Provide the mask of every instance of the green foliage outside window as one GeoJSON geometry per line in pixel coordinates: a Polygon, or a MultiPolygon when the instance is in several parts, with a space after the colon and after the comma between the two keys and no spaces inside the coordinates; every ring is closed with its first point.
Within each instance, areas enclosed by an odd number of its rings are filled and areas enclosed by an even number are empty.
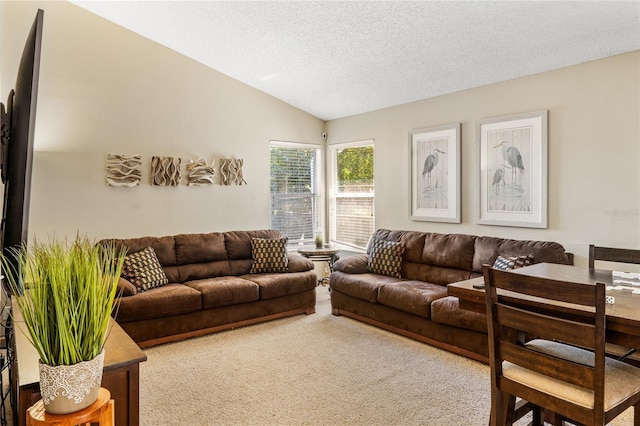
{"type": "Polygon", "coordinates": [[[373,146],[364,146],[366,147],[346,148],[337,152],[337,174],[338,181],[342,184],[373,184],[373,146]]]}

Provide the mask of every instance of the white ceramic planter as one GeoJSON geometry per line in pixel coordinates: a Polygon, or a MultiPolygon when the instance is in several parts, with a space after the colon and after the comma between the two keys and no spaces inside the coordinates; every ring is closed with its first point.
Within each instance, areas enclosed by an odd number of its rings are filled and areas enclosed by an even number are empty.
{"type": "Polygon", "coordinates": [[[41,363],[39,364],[40,378],[40,388],[45,411],[52,414],[67,414],[81,410],[93,404],[97,399],[101,383],[104,361],[104,349],[95,359],[72,365],[51,366],[41,363]]]}

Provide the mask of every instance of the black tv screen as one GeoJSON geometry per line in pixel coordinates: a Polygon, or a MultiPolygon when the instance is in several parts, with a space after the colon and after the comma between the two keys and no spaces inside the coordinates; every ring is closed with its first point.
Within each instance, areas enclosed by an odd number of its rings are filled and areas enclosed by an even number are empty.
{"type": "Polygon", "coordinates": [[[44,11],[38,10],[32,27],[28,35],[19,66],[17,76],[15,89],[9,96],[6,111],[6,127],[9,131],[4,131],[3,136],[8,136],[8,140],[3,139],[2,152],[2,176],[4,184],[4,198],[2,228],[2,247],[4,254],[10,248],[27,242],[28,232],[29,211],[34,142],[35,123],[43,23],[44,11]]]}

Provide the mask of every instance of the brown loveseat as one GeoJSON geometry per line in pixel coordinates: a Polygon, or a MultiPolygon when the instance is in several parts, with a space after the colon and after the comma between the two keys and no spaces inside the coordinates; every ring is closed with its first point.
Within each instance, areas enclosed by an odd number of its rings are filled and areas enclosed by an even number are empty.
{"type": "Polygon", "coordinates": [[[124,278],[120,279],[119,288],[122,292],[116,317],[117,322],[142,348],[158,344],[302,313],[311,314],[315,312],[315,288],[317,283],[312,262],[298,254],[287,254],[287,272],[275,273],[250,273],[252,268],[252,238],[267,239],[277,239],[281,235],[275,230],[219,232],[201,234],[186,234],[171,236],[102,240],[101,244],[113,243],[118,247],[126,247],[129,256],[152,247],[169,283],[143,291],[124,278]]]}
{"type": "Polygon", "coordinates": [[[330,279],[332,311],[333,315],[343,315],[488,363],[488,347],[486,315],[459,309],[458,299],[447,295],[447,284],[482,276],[482,264],[493,264],[498,256],[511,257],[533,254],[532,263],[547,262],[565,264],[573,264],[573,256],[558,243],[537,241],[521,241],[482,236],[455,234],[444,234],[380,229],[374,233],[372,241],[381,240],[402,243],[404,248],[401,260],[399,278],[371,272],[367,265],[372,252],[370,244],[366,255],[357,255],[344,258],[335,263],[330,279]]]}

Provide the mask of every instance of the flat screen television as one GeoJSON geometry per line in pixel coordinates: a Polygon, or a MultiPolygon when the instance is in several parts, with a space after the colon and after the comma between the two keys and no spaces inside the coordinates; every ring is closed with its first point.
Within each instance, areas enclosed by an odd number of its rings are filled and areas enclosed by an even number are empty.
{"type": "Polygon", "coordinates": [[[1,159],[0,163],[2,180],[4,184],[4,199],[0,235],[3,253],[7,253],[8,249],[27,242],[32,169],[33,159],[35,123],[43,23],[44,10],[38,10],[32,27],[28,35],[18,69],[15,89],[10,92],[6,106],[1,105],[1,159]]]}

